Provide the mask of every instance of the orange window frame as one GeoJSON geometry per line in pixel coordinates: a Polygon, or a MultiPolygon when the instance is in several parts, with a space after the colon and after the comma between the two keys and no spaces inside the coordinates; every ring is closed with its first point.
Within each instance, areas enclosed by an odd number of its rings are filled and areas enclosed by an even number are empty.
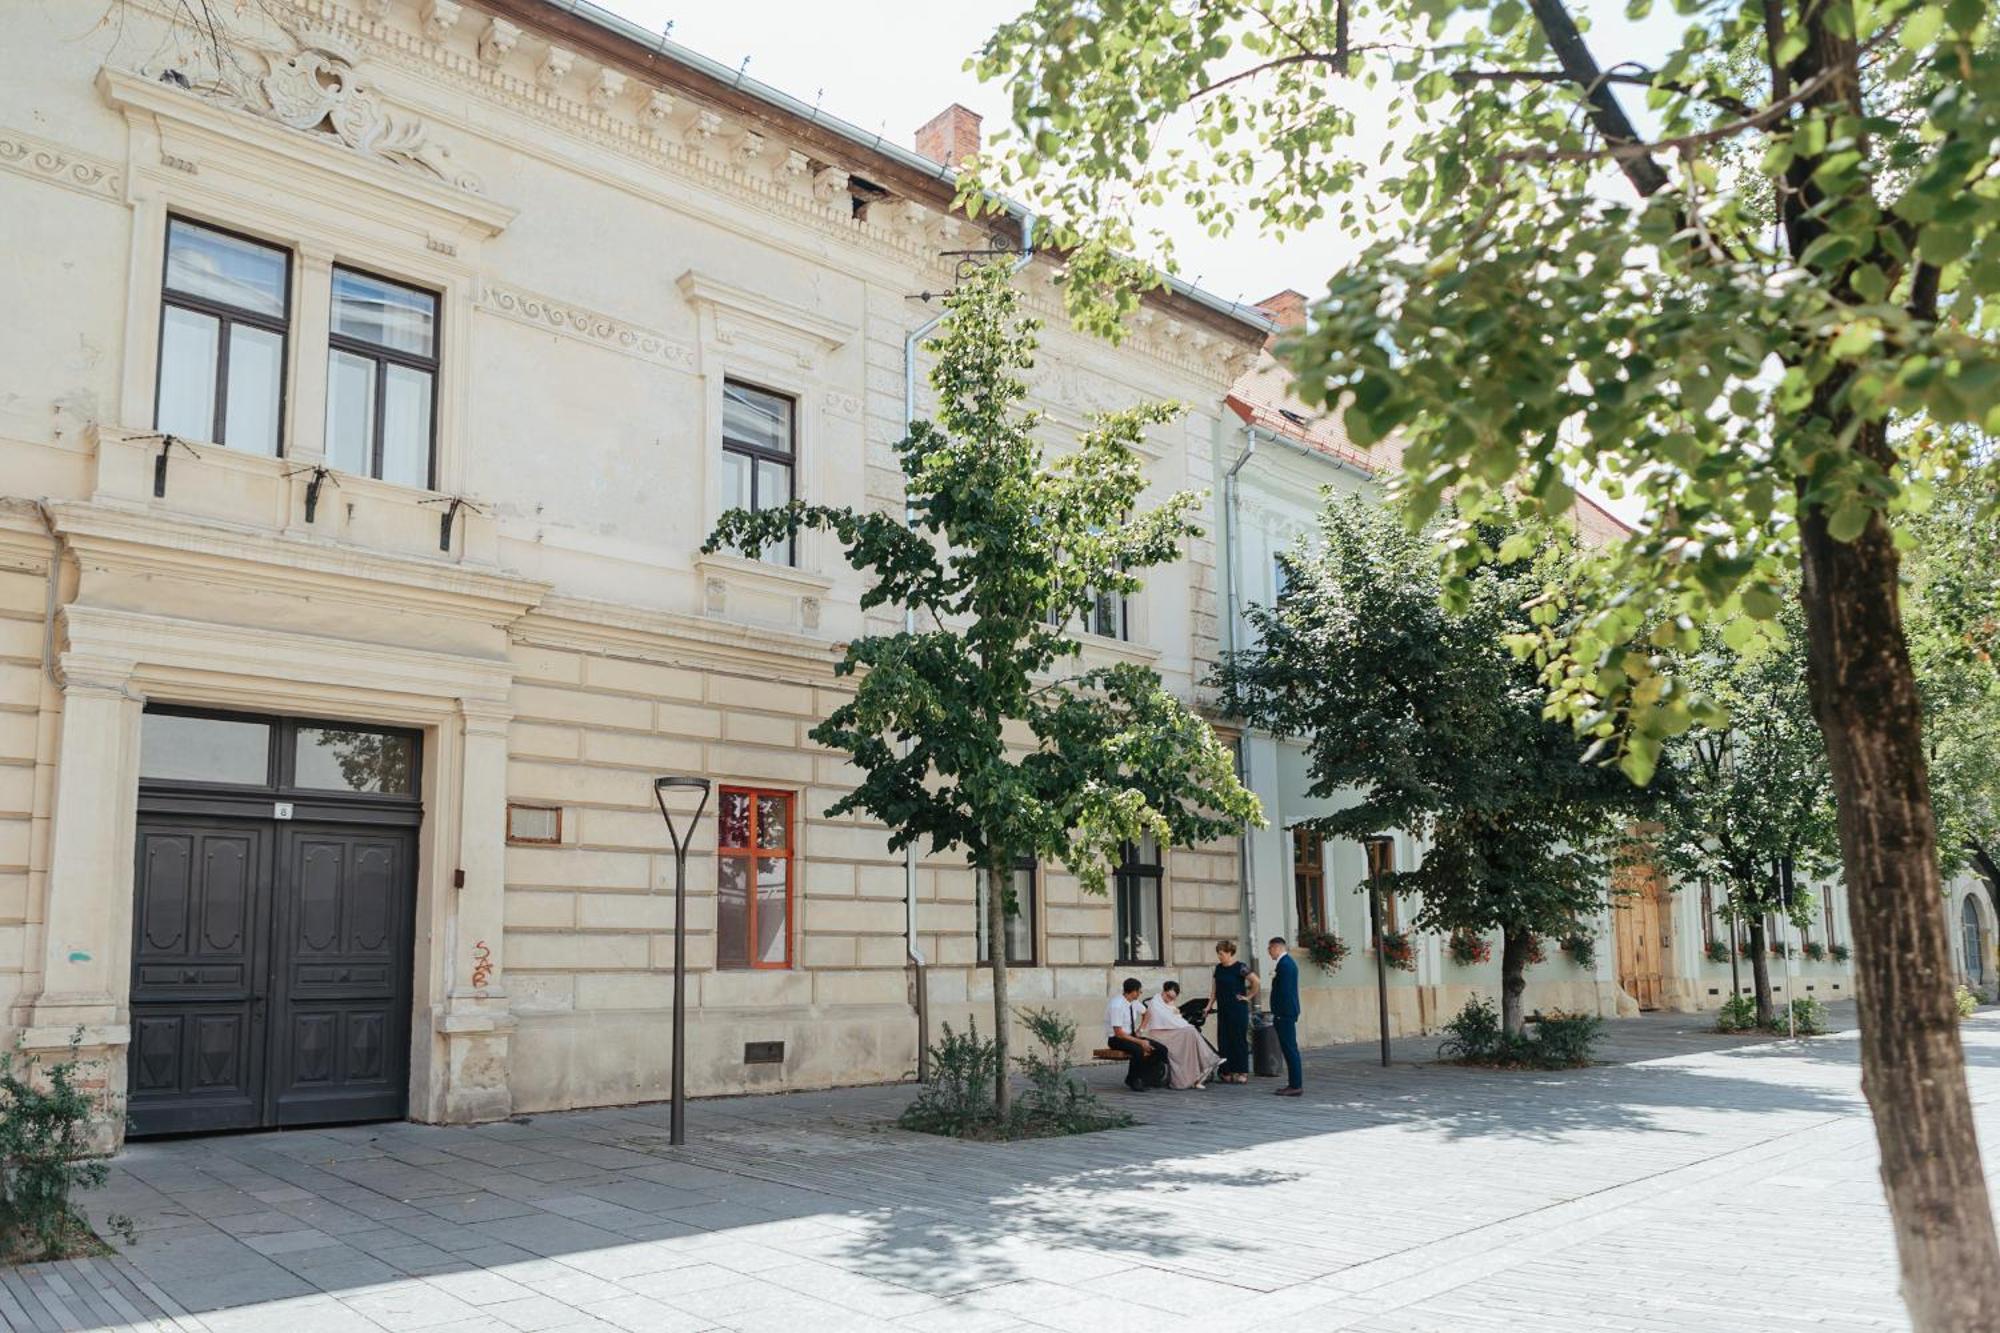
{"type": "Polygon", "coordinates": [[[793,930],[795,909],[794,848],[794,793],[786,790],[725,786],[720,789],[721,801],[737,795],[746,798],[748,813],[744,845],[722,844],[718,820],[718,858],[739,858],[747,861],[747,936],[744,947],[749,970],[790,970],[793,966],[793,930]],[[764,962],[757,956],[760,862],[781,862],[784,866],[784,957],[782,962],[764,962]],[[759,847],[760,801],[766,797],[783,802],[785,830],[781,848],[759,847]]]}

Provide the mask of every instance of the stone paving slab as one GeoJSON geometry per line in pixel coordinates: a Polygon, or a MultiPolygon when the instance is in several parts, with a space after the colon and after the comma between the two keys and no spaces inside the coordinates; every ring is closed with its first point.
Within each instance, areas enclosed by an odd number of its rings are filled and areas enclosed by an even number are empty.
{"type": "MultiPolygon", "coordinates": [[[[1199,1326],[1388,1330],[1877,1330],[1906,1328],[1851,1032],[1798,1044],[1704,1034],[1693,1017],[1652,1015],[1611,1025],[1606,1066],[1549,1074],[1470,1070],[1428,1063],[1434,1039],[1400,1042],[1386,1071],[1369,1045],[1309,1052],[1307,1097],[1273,1099],[1269,1082],[1190,1093],[1125,1094],[1110,1067],[1086,1075],[1142,1121],[1130,1130],[1027,1144],[968,1144],[903,1133],[890,1125],[910,1089],[893,1087],[695,1102],[687,1147],[669,1146],[665,1105],[540,1115],[478,1128],[381,1125],[132,1144],[90,1207],[133,1217],[138,1241],[112,1257],[0,1270],[0,1323],[11,1330],[153,1329],[192,1333],[347,1330],[699,1330],[1158,1333],[1199,1326]]],[[[2000,1013],[1967,1024],[1968,1068],[1987,1141],[2000,1145],[2000,1013]]]]}

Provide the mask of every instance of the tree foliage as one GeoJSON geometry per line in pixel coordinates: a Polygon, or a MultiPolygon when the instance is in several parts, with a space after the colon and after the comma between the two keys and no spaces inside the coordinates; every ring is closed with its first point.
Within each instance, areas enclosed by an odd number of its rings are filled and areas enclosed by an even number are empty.
{"type": "Polygon", "coordinates": [[[910,518],[807,505],[724,515],[704,549],[731,546],[752,556],[808,527],[834,532],[851,566],[873,577],[861,606],[905,605],[920,613],[914,628],[850,641],[836,671],[854,680],[854,694],[811,731],[813,741],[846,754],[863,776],[827,813],[862,812],[886,825],[893,850],[921,842],[935,852],[962,851],[988,882],[998,1048],[996,1101],[1006,1110],[1007,1012],[1003,910],[1015,857],[1061,860],[1089,891],[1100,892],[1122,845],[1152,834],[1163,845],[1191,845],[1235,834],[1260,812],[1214,732],[1147,667],[1130,663],[1083,668],[1073,626],[1103,593],[1127,595],[1141,588],[1140,571],[1178,560],[1184,542],[1201,534],[1192,520],[1201,498],[1186,491],[1141,509],[1145,481],[1136,447],[1147,429],[1179,416],[1178,404],[1150,404],[1099,415],[1073,451],[1048,460],[1036,440],[1041,414],[1023,407],[1037,342],[1003,267],[974,270],[949,297],[940,335],[929,343],[937,414],[916,423],[899,447],[910,518]]]}
{"type": "MultiPolygon", "coordinates": [[[[1564,936],[1590,920],[1606,903],[1609,858],[1625,824],[1649,802],[1615,771],[1579,762],[1583,746],[1567,724],[1547,719],[1538,672],[1509,649],[1507,636],[1531,630],[1529,606],[1569,574],[1575,562],[1567,539],[1549,532],[1540,559],[1475,569],[1449,608],[1429,532],[1412,533],[1397,515],[1367,498],[1330,499],[1319,518],[1319,543],[1282,556],[1286,591],[1274,607],[1253,607],[1247,612],[1258,646],[1230,656],[1221,673],[1226,708],[1277,734],[1304,738],[1314,798],[1355,795],[1353,804],[1308,822],[1328,835],[1358,840],[1391,828],[1406,829],[1429,842],[1419,865],[1389,875],[1382,889],[1418,896],[1417,926],[1443,933],[1500,931],[1503,935],[1503,995],[1508,1031],[1518,1034],[1530,935],[1564,936]]],[[[1533,546],[1534,534],[1518,529],[1516,545],[1533,546]]],[[[1483,536],[1505,545],[1498,530],[1483,536]]]]}
{"type": "Polygon", "coordinates": [[[1720,709],[1728,721],[1694,729],[1669,744],[1658,813],[1660,862],[1683,882],[1708,881],[1724,888],[1724,915],[1747,929],[1758,1020],[1768,1024],[1774,1015],[1765,924],[1767,916],[1784,911],[1800,929],[1809,924],[1818,899],[1796,881],[1826,876],[1838,867],[1835,807],[1827,756],[1808,698],[1802,613],[1794,599],[1783,606],[1777,635],[1760,635],[1740,621],[1704,628],[1700,650],[1675,668],[1720,709]]]}
{"type": "MultiPolygon", "coordinates": [[[[2000,174],[2000,43],[1982,0],[1681,0],[1686,23],[1643,64],[1604,64],[1562,0],[1036,0],[983,49],[981,71],[1010,78],[1020,144],[967,190],[1005,184],[1054,217],[1051,234],[1071,247],[1070,303],[1091,325],[1110,332],[1135,298],[1135,210],[1182,197],[1218,231],[1245,217],[1279,230],[1336,214],[1375,238],[1329,285],[1289,352],[1302,398],[1340,413],[1354,439],[1401,438],[1400,491],[1418,521],[1452,500],[1447,558],[1456,579],[1492,556],[1476,525],[1513,496],[1553,514],[1584,481],[1633,496],[1641,521],[1576,595],[1544,603],[1536,651],[1555,712],[1604,745],[1636,781],[1650,780],[1666,742],[1715,714],[1674,665],[1699,649],[1703,620],[1772,622],[1795,572],[1804,607],[1811,702],[1829,754],[1854,931],[1864,1066],[1909,1308],[1921,1330],[2000,1326],[2000,1259],[1954,1017],[1922,704],[1901,617],[1899,537],[2000,421],[2000,174]],[[1348,106],[1357,87],[1401,141],[1379,159],[1348,106]],[[1193,128],[1189,145],[1161,137],[1176,117],[1193,128]],[[1643,135],[1623,99],[1637,96],[1648,112],[1643,135]]],[[[2000,522],[2000,496],[1978,502],[1980,522],[2000,522]]]]}

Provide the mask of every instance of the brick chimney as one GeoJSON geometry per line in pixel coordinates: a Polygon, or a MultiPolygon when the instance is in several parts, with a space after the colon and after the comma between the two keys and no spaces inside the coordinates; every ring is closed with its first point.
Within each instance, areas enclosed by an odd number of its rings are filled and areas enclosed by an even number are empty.
{"type": "Polygon", "coordinates": [[[915,148],[919,154],[941,164],[956,168],[981,148],[981,116],[955,102],[916,131],[915,148]]]}
{"type": "Polygon", "coordinates": [[[1307,298],[1300,292],[1287,288],[1257,303],[1255,307],[1270,316],[1278,326],[1265,342],[1267,347],[1274,345],[1281,337],[1304,326],[1307,315],[1307,298]]]}
{"type": "Polygon", "coordinates": [[[1307,299],[1301,292],[1287,288],[1257,303],[1257,308],[1263,311],[1275,321],[1281,331],[1288,331],[1302,327],[1306,320],[1307,299]]]}

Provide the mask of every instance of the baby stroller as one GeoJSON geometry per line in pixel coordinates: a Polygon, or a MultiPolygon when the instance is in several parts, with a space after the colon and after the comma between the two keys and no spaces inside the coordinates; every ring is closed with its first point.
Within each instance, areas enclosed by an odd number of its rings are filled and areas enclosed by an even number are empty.
{"type": "Polygon", "coordinates": [[[1209,1010],[1210,1001],[1207,997],[1183,1001],[1178,1007],[1182,1017],[1197,1029],[1203,1029],[1209,1010]]]}

